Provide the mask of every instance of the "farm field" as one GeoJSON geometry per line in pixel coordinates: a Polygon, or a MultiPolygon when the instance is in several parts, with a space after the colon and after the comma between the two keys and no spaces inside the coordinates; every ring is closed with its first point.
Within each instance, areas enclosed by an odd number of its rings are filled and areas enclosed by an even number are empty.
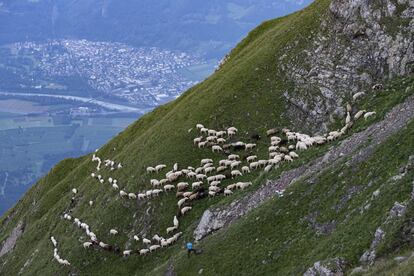
{"type": "Polygon", "coordinates": [[[12,99],[0,100],[0,214],[4,213],[7,209],[11,207],[35,181],[46,173],[57,163],[63,159],[83,155],[98,148],[124,129],[131,123],[137,119],[138,115],[129,114],[112,116],[107,115],[79,116],[74,117],[67,114],[58,114],[51,112],[58,110],[67,105],[40,105],[34,102],[12,99]]]}

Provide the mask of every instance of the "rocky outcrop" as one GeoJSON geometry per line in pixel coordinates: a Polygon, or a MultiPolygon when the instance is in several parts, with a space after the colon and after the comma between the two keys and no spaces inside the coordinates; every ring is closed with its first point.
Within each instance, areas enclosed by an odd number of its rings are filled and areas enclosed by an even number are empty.
{"type": "Polygon", "coordinates": [[[414,96],[411,96],[403,103],[396,106],[385,116],[384,120],[372,125],[362,132],[354,134],[339,145],[331,149],[323,156],[312,161],[307,164],[292,170],[283,172],[279,178],[275,180],[270,180],[263,186],[242,198],[235,201],[229,205],[212,209],[206,210],[193,234],[195,240],[199,240],[212,233],[235,222],[239,218],[251,210],[257,207],[266,200],[272,197],[277,196],[290,184],[300,179],[309,178],[312,182],[312,177],[326,169],[337,164],[346,158],[349,166],[357,164],[367,159],[375,150],[375,146],[385,141],[391,136],[403,128],[409,122],[414,119],[414,96]],[[360,148],[363,143],[368,140],[372,141],[368,146],[360,148]]]}
{"type": "Polygon", "coordinates": [[[344,271],[347,265],[347,263],[344,259],[340,258],[334,258],[332,259],[327,259],[329,260],[315,262],[313,266],[308,269],[304,274],[304,276],[339,276],[344,275],[344,271]]]}
{"type": "Polygon", "coordinates": [[[0,254],[0,258],[1,257],[11,251],[14,247],[18,238],[21,236],[24,230],[24,225],[22,221],[20,221],[13,230],[9,236],[1,246],[0,254]]]}
{"type": "MultiPolygon", "coordinates": [[[[407,0],[333,0],[321,23],[320,30],[309,36],[309,45],[306,50],[294,57],[284,55],[279,58],[280,71],[292,85],[293,89],[285,91],[284,96],[291,105],[289,117],[299,125],[313,129],[317,132],[326,130],[328,123],[338,117],[342,118],[345,114],[344,103],[351,100],[353,94],[362,91],[371,91],[372,85],[397,76],[404,76],[414,72],[414,2],[407,0]]],[[[286,47],[286,52],[291,51],[298,47],[304,47],[297,41],[286,47]]]]}

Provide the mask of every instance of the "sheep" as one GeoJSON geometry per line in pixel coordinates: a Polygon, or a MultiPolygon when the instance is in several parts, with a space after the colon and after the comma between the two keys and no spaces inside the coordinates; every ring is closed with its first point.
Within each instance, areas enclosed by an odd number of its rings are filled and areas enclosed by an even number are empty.
{"type": "Polygon", "coordinates": [[[176,187],[174,185],[168,184],[163,187],[165,191],[170,191],[174,189],[176,187]]]}
{"type": "Polygon", "coordinates": [[[379,90],[383,89],[383,85],[381,84],[374,84],[376,85],[372,86],[372,90],[379,90]]]}
{"type": "Polygon", "coordinates": [[[256,144],[254,143],[249,143],[245,145],[245,150],[251,150],[256,147],[256,144]]]}
{"type": "Polygon", "coordinates": [[[148,197],[148,198],[152,196],[153,191],[151,190],[149,190],[145,192],[146,197],[148,197]]]}
{"type": "Polygon", "coordinates": [[[293,158],[297,158],[300,156],[298,154],[293,151],[291,151],[290,153],[289,151],[289,156],[293,158]]]}
{"type": "Polygon", "coordinates": [[[212,197],[216,196],[216,192],[212,191],[209,191],[208,194],[211,198],[212,197]]]}
{"type": "Polygon", "coordinates": [[[162,239],[160,243],[160,244],[162,248],[165,247],[169,246],[170,244],[167,240],[163,239],[162,239]]]}
{"type": "Polygon", "coordinates": [[[169,227],[166,229],[166,233],[168,234],[175,231],[177,228],[178,227],[172,226],[174,227],[169,227]]]}
{"type": "Polygon", "coordinates": [[[237,184],[236,182],[236,187],[242,190],[243,190],[249,186],[253,185],[252,184],[251,182],[238,182],[237,184]]]}
{"type": "Polygon", "coordinates": [[[156,166],[155,165],[155,169],[157,173],[167,167],[166,166],[165,164],[161,164],[156,166]]]}
{"type": "Polygon", "coordinates": [[[203,182],[200,181],[198,182],[191,183],[193,184],[191,185],[192,189],[196,189],[200,188],[203,183],[203,182]]]}
{"type": "Polygon", "coordinates": [[[192,207],[188,206],[185,207],[181,209],[181,214],[183,215],[192,209],[192,207]]]}
{"type": "Polygon", "coordinates": [[[141,200],[145,199],[146,195],[145,193],[138,193],[137,196],[139,200],[141,200]]]}
{"type": "Polygon", "coordinates": [[[215,178],[218,182],[219,181],[226,179],[226,176],[222,174],[218,174],[220,175],[216,175],[215,178]]]}
{"type": "Polygon", "coordinates": [[[146,171],[148,172],[146,173],[155,173],[156,171],[157,170],[153,167],[147,167],[146,171]]]}
{"type": "Polygon", "coordinates": [[[285,155],[284,158],[285,161],[293,162],[293,158],[289,155],[285,155]]]}
{"type": "Polygon", "coordinates": [[[77,194],[78,190],[75,188],[73,188],[72,191],[73,194],[77,194]]]}
{"type": "Polygon", "coordinates": [[[222,137],[228,132],[224,131],[219,131],[216,133],[216,137],[222,137]]]}
{"type": "Polygon", "coordinates": [[[215,168],[213,167],[209,167],[204,170],[206,174],[213,172],[214,172],[215,168]]]}
{"type": "Polygon", "coordinates": [[[351,121],[351,117],[350,112],[347,112],[346,121],[345,119],[345,124],[349,124],[351,121]]]}
{"type": "Polygon", "coordinates": [[[238,132],[238,129],[234,127],[229,127],[228,129],[227,127],[227,132],[230,132],[228,131],[233,132],[235,133],[238,132]]]}
{"type": "Polygon", "coordinates": [[[271,164],[267,165],[264,169],[264,170],[267,174],[273,167],[273,166],[274,165],[271,164]]]}
{"type": "Polygon", "coordinates": [[[149,249],[141,249],[139,252],[140,255],[145,255],[149,253],[149,249]]]}
{"type": "Polygon", "coordinates": [[[114,229],[110,229],[109,233],[112,235],[117,235],[118,233],[118,231],[114,229]]]}
{"type": "Polygon", "coordinates": [[[152,252],[160,248],[160,245],[153,245],[149,247],[150,252],[152,252]]]}
{"type": "Polygon", "coordinates": [[[187,188],[189,185],[187,182],[181,182],[177,184],[177,190],[180,191],[181,191],[187,188]]]}
{"type": "Polygon", "coordinates": [[[220,147],[221,146],[215,145],[213,146],[212,147],[212,151],[213,153],[216,152],[220,152],[224,150],[220,147]]]}
{"type": "Polygon", "coordinates": [[[119,188],[120,187],[116,184],[112,184],[112,188],[115,190],[118,190],[119,188]]]}
{"type": "Polygon", "coordinates": [[[196,123],[196,128],[199,130],[203,129],[204,127],[202,124],[198,123],[197,125],[196,123]]]}
{"type": "Polygon", "coordinates": [[[242,173],[247,174],[245,173],[250,173],[250,168],[247,166],[243,166],[242,169],[242,173]]]}
{"type": "Polygon", "coordinates": [[[132,251],[133,250],[127,250],[123,251],[123,256],[125,257],[130,256],[130,255],[132,251]]]}
{"type": "Polygon", "coordinates": [[[151,240],[144,238],[142,238],[142,242],[146,245],[150,245],[151,244],[151,240]]]}
{"type": "Polygon", "coordinates": [[[99,246],[104,249],[108,249],[109,247],[109,245],[101,241],[100,243],[99,241],[99,246]]]}
{"type": "Polygon", "coordinates": [[[273,152],[278,151],[279,147],[277,146],[270,146],[268,149],[269,152],[273,152]]]}
{"type": "Polygon", "coordinates": [[[198,144],[198,148],[204,148],[207,144],[207,142],[205,141],[203,142],[199,142],[198,144]]]}
{"type": "Polygon", "coordinates": [[[96,174],[95,176],[95,173],[91,173],[91,177],[94,178],[95,178],[96,174]]]}
{"type": "Polygon", "coordinates": [[[139,237],[136,235],[134,235],[133,238],[135,241],[139,241],[139,237]]]}
{"type": "Polygon", "coordinates": [[[160,184],[159,180],[155,179],[151,179],[150,182],[150,184],[154,187],[158,187],[160,184]]]}
{"type": "Polygon", "coordinates": [[[358,92],[359,93],[355,93],[353,96],[353,100],[355,101],[360,97],[364,96],[366,94],[363,92],[358,92]]]}
{"type": "Polygon", "coordinates": [[[257,162],[254,162],[250,163],[249,167],[250,165],[250,169],[253,169],[251,170],[256,169],[259,167],[259,163],[257,162]]]}
{"type": "Polygon", "coordinates": [[[208,136],[206,139],[206,141],[210,143],[214,143],[217,139],[217,137],[215,136],[208,136]]]}
{"type": "Polygon", "coordinates": [[[93,243],[91,242],[84,242],[83,245],[84,248],[86,249],[92,246],[93,243]]]}
{"type": "Polygon", "coordinates": [[[207,135],[214,136],[215,136],[217,132],[216,130],[210,129],[209,129],[207,133],[209,134],[207,135]]]}
{"type": "Polygon", "coordinates": [[[189,197],[194,193],[190,191],[186,192],[183,193],[183,197],[189,197]]]}
{"type": "Polygon", "coordinates": [[[123,167],[121,163],[120,162],[117,166],[118,169],[121,169],[123,167]]]}
{"type": "Polygon", "coordinates": [[[271,136],[277,133],[277,129],[275,128],[274,128],[267,130],[266,133],[267,136],[271,136]]]}
{"type": "Polygon", "coordinates": [[[227,168],[224,166],[219,166],[218,168],[217,166],[216,172],[221,172],[226,170],[227,168]]]}
{"type": "Polygon", "coordinates": [[[51,238],[50,237],[52,243],[55,248],[57,247],[57,241],[56,240],[52,235],[51,238]]]}
{"type": "Polygon", "coordinates": [[[207,134],[208,133],[208,129],[204,127],[200,129],[200,133],[203,134],[207,134]]]}
{"type": "Polygon", "coordinates": [[[173,224],[176,228],[177,227],[179,226],[179,222],[176,216],[174,216],[173,220],[173,224]]]}
{"type": "Polygon", "coordinates": [[[196,177],[197,180],[199,181],[204,179],[208,177],[204,174],[197,174],[196,177]]]}
{"type": "Polygon", "coordinates": [[[212,181],[210,184],[210,186],[217,186],[222,182],[220,181],[212,181]]]}
{"type": "Polygon", "coordinates": [[[200,143],[201,142],[202,142],[203,137],[197,137],[193,139],[194,146],[195,145],[196,145],[200,143]]]}
{"type": "Polygon", "coordinates": [[[230,190],[229,189],[225,189],[224,192],[225,197],[226,196],[229,196],[234,193],[230,190]]]}
{"type": "Polygon", "coordinates": [[[187,199],[188,201],[188,199],[189,198],[185,197],[181,199],[177,202],[177,205],[180,209],[181,207],[184,203],[187,199]]]}
{"type": "Polygon", "coordinates": [[[209,163],[213,163],[213,160],[211,159],[205,158],[207,159],[202,159],[200,162],[202,166],[209,163]]]}
{"type": "Polygon", "coordinates": [[[374,112],[368,112],[364,114],[364,119],[366,120],[370,117],[376,114],[375,110],[374,112]]]}
{"type": "Polygon", "coordinates": [[[223,144],[227,141],[223,138],[218,138],[217,141],[218,144],[223,144]]]}
{"type": "Polygon", "coordinates": [[[307,149],[307,145],[303,142],[302,141],[298,141],[296,144],[296,149],[299,150],[305,150],[307,149]]]}
{"type": "Polygon", "coordinates": [[[239,176],[242,176],[242,173],[238,170],[232,170],[231,173],[232,178],[239,176]]]}
{"type": "Polygon", "coordinates": [[[137,196],[133,193],[129,193],[128,195],[129,199],[137,199],[137,196]]]}
{"type": "Polygon", "coordinates": [[[257,159],[257,156],[255,155],[251,156],[248,156],[246,159],[247,162],[250,163],[257,159]]]}
{"type": "Polygon", "coordinates": [[[242,163],[239,161],[235,161],[233,162],[232,162],[230,166],[232,170],[240,165],[242,163]]]}
{"type": "Polygon", "coordinates": [[[227,157],[229,158],[227,159],[232,161],[240,159],[240,156],[236,154],[231,154],[227,157]]]}

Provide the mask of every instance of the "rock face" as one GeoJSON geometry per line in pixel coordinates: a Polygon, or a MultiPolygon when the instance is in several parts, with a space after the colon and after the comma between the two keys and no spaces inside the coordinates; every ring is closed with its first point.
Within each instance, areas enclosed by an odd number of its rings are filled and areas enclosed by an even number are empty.
{"type": "Polygon", "coordinates": [[[323,261],[319,261],[317,262],[304,273],[304,276],[337,276],[344,275],[344,270],[346,266],[346,261],[341,258],[333,258],[335,259],[331,259],[323,261]]]}
{"type": "Polygon", "coordinates": [[[18,238],[20,237],[23,232],[24,228],[23,222],[21,220],[13,230],[9,237],[5,240],[5,242],[1,245],[0,256],[1,257],[11,251],[14,247],[18,238]]]}
{"type": "MultiPolygon", "coordinates": [[[[310,35],[309,40],[309,46],[306,50],[294,57],[284,55],[279,58],[281,66],[281,72],[292,85],[293,89],[285,91],[284,95],[291,105],[289,117],[297,123],[305,127],[322,130],[326,129],[328,122],[336,117],[343,117],[345,113],[344,103],[351,100],[353,94],[362,91],[370,92],[372,85],[394,77],[407,75],[414,72],[414,1],[407,0],[333,0],[318,32],[310,35]],[[301,121],[307,122],[305,126],[301,121]],[[316,123],[317,128],[312,127],[316,123]]],[[[287,46],[286,51],[302,46],[293,44],[287,46]]]]}

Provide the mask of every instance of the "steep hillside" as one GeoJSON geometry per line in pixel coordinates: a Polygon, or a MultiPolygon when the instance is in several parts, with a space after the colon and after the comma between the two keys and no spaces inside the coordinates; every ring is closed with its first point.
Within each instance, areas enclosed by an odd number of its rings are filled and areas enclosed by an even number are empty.
{"type": "MultiPolygon", "coordinates": [[[[399,249],[409,250],[410,236],[405,234],[410,212],[413,171],[411,164],[414,147],[412,139],[414,113],[413,92],[413,4],[407,1],[340,1],[318,0],[306,9],[285,17],[266,22],[251,32],[229,55],[219,70],[207,80],[189,90],[176,100],[144,116],[94,154],[102,160],[114,160],[114,171],[102,164],[98,172],[96,159],[91,156],[63,161],[29,191],[23,199],[0,220],[0,271],[6,275],[102,274],[107,275],[176,273],[180,275],[203,273],[208,275],[227,274],[302,274],[315,275],[318,269],[333,269],[350,271],[354,267],[374,262],[378,256],[396,255],[399,249]],[[181,173],[188,174],[187,166],[199,167],[202,159],[213,159],[214,167],[219,168],[219,161],[228,158],[230,154],[239,154],[242,166],[249,165],[245,157],[255,155],[267,165],[236,178],[232,180],[229,167],[222,172],[227,177],[218,184],[221,190],[216,196],[203,197],[207,191],[207,183],[197,192],[198,198],[183,204],[193,208],[183,216],[179,211],[175,192],[161,192],[160,196],[143,199],[130,199],[120,196],[120,190],[134,193],[132,197],[151,188],[150,179],[163,180],[176,163],[181,173]],[[199,122],[209,129],[224,130],[235,126],[238,130],[235,136],[224,135],[224,151],[213,153],[211,148],[198,148],[192,140],[200,135],[199,122]],[[183,232],[175,243],[144,256],[137,254],[144,246],[141,239],[156,235],[171,237],[165,230],[172,226],[174,216],[178,216],[179,226],[174,233],[183,232]],[[372,25],[383,31],[383,36],[348,36],[348,24],[359,26],[368,25],[366,18],[376,18],[372,25]],[[305,132],[312,141],[322,140],[321,145],[297,152],[300,156],[291,162],[282,153],[292,152],[305,132]],[[105,251],[96,244],[84,250],[82,244],[89,241],[87,231],[76,226],[75,217],[89,225],[99,240],[112,246],[105,251]],[[188,259],[182,247],[185,242],[208,235],[195,246],[203,249],[203,253],[188,259]],[[272,150],[286,162],[269,157],[270,140],[265,131],[277,128],[277,135],[284,139],[272,150]],[[234,190],[230,196],[224,197],[222,192],[226,186],[237,182],[253,183],[245,189],[234,190]],[[59,264],[54,257],[51,236],[56,237],[58,254],[71,263],[70,267],[59,264]],[[158,173],[148,173],[146,167],[165,163],[167,168],[158,173]],[[251,151],[232,145],[238,141],[257,144],[251,151]],[[354,114],[363,109],[374,113],[371,117],[355,119],[354,114]],[[391,51],[400,62],[396,71],[395,63],[385,58],[391,51]],[[297,133],[290,140],[281,129],[286,127],[297,133]],[[352,116],[351,122],[343,130],[347,108],[352,116]],[[384,12],[384,5],[398,7],[395,13],[384,12]],[[364,96],[354,100],[356,88],[363,89],[364,96]],[[315,50],[315,40],[324,41],[321,50],[315,50]],[[363,70],[365,78],[347,78],[363,70]],[[119,190],[112,188],[109,178],[116,179],[119,190]],[[377,239],[374,235],[379,228],[386,234],[377,239]],[[357,25],[352,19],[355,14],[363,15],[357,25]],[[133,250],[130,257],[122,257],[123,250],[133,250]],[[377,43],[383,52],[372,55],[377,43]],[[91,173],[102,175],[102,185],[91,173]],[[327,53],[318,56],[319,64],[315,65],[315,53],[327,53]],[[340,131],[325,135],[327,128],[340,131]],[[373,63],[361,58],[363,54],[370,57],[373,63]],[[109,229],[117,229],[118,235],[111,235],[109,229]],[[353,66],[342,72],[351,59],[353,66]],[[206,234],[199,235],[199,229],[207,229],[206,234]],[[206,208],[213,215],[206,219],[206,208]],[[395,45],[393,39],[407,43],[395,45]],[[328,59],[341,56],[333,62],[328,59]],[[384,38],[390,43],[381,44],[384,38]],[[123,168],[116,169],[119,162],[123,168]]],[[[196,181],[181,176],[171,183],[196,181]]]]}

